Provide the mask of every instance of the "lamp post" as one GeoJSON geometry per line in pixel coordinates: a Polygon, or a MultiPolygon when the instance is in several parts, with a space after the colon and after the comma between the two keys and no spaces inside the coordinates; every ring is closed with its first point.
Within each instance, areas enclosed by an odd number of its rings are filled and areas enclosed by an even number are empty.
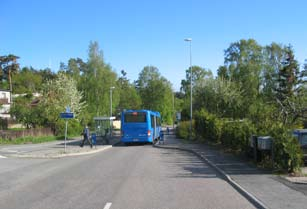
{"type": "Polygon", "coordinates": [[[191,48],[192,38],[186,38],[183,40],[190,43],[190,140],[192,137],[192,108],[193,110],[192,105],[192,57],[191,48]]]}
{"type": "Polygon", "coordinates": [[[110,88],[110,117],[112,117],[112,90],[116,88],[113,86],[111,87],[110,88]]]}

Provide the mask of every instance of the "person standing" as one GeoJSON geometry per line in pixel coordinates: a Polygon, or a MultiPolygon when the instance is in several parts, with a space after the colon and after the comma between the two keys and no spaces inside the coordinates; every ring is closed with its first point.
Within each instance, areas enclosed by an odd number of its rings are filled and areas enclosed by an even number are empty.
{"type": "Polygon", "coordinates": [[[83,137],[83,140],[81,144],[80,143],[80,147],[83,147],[86,140],[87,141],[88,141],[91,147],[91,149],[93,145],[90,139],[90,132],[88,126],[86,125],[82,133],[83,137]]]}

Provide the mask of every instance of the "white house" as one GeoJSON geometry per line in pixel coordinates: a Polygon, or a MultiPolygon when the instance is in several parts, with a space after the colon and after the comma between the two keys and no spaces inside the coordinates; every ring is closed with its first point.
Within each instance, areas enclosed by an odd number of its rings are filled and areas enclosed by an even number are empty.
{"type": "Polygon", "coordinates": [[[10,118],[9,109],[10,111],[11,101],[11,92],[8,90],[1,90],[0,88],[0,117],[3,118],[10,118]]]}

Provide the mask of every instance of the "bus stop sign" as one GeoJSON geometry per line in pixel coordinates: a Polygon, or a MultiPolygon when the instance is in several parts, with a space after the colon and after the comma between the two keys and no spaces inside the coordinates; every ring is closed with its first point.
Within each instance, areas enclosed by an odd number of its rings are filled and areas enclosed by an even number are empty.
{"type": "Polygon", "coordinates": [[[74,114],[71,112],[62,112],[64,113],[60,113],[60,118],[66,119],[70,119],[74,118],[74,114]]]}

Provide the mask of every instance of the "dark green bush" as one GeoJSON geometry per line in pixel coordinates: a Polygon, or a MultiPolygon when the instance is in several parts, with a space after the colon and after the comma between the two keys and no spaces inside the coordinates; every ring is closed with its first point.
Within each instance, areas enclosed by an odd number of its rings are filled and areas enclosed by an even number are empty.
{"type": "MultiPolygon", "coordinates": [[[[177,127],[176,132],[176,136],[179,138],[185,139],[189,139],[190,131],[190,121],[181,121],[179,125],[177,127]]],[[[194,120],[192,123],[192,138],[190,139],[194,139],[195,137],[194,130],[193,132],[194,120]]]]}
{"type": "Polygon", "coordinates": [[[273,140],[274,146],[274,165],[276,168],[284,171],[293,172],[299,171],[301,166],[303,162],[303,158],[302,151],[299,144],[298,140],[292,136],[291,132],[286,128],[280,124],[276,124],[278,125],[272,125],[270,132],[270,135],[275,139],[273,140]]]}
{"type": "Polygon", "coordinates": [[[207,111],[203,109],[195,114],[195,131],[197,135],[197,137],[203,140],[212,142],[219,143],[221,142],[222,128],[223,124],[222,120],[218,118],[213,114],[208,113],[207,111]]]}
{"type": "MultiPolygon", "coordinates": [[[[68,119],[68,124],[67,135],[70,136],[78,136],[82,132],[83,128],[80,123],[76,120],[74,119],[70,119],[69,121],[68,119]]],[[[61,135],[65,135],[65,121],[64,119],[60,119],[55,125],[56,132],[55,132],[57,136],[61,135]]]]}
{"type": "Polygon", "coordinates": [[[245,151],[245,148],[246,150],[249,139],[254,132],[254,127],[252,123],[250,121],[246,120],[241,120],[239,121],[225,121],[222,130],[221,140],[223,145],[232,149],[236,151],[245,151]]]}

